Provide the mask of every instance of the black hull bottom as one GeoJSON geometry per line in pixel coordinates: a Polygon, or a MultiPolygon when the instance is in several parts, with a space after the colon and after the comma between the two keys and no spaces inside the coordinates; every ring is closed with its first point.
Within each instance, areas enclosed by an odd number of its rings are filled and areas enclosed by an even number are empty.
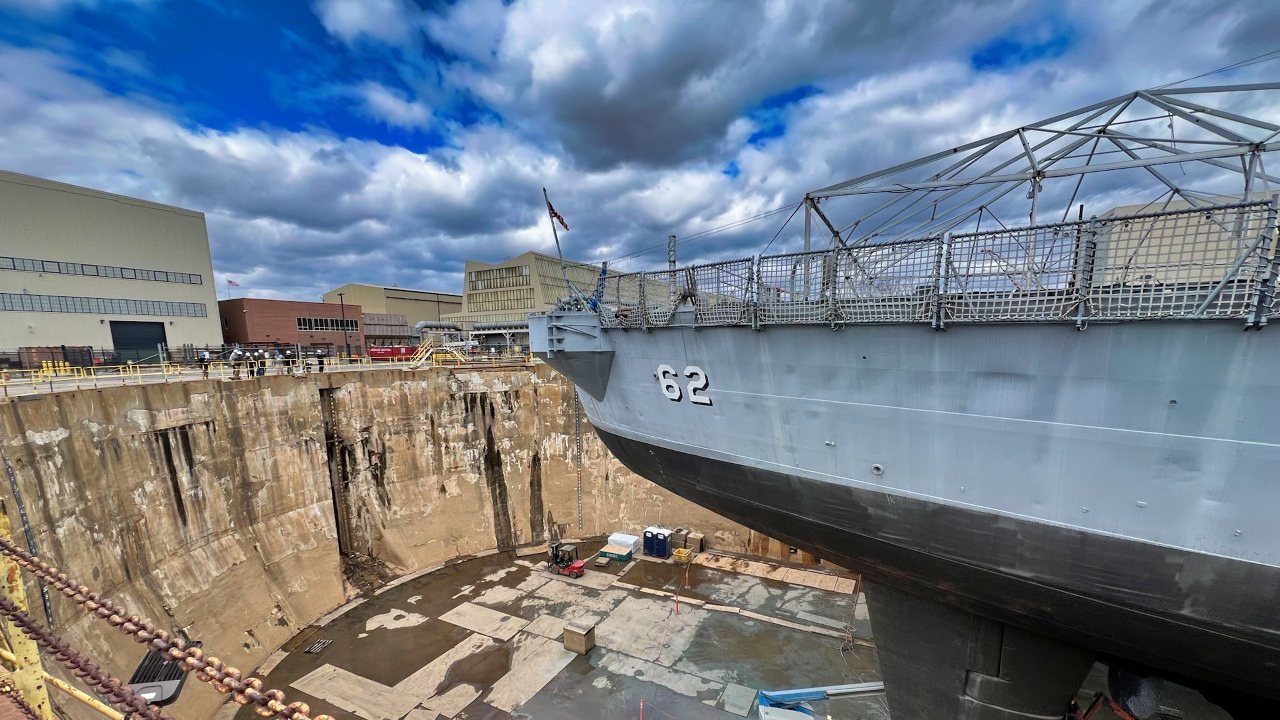
{"type": "Polygon", "coordinates": [[[688,454],[595,429],[603,441],[627,468],[683,497],[756,530],[862,572],[870,580],[975,614],[1098,652],[1101,657],[1121,658],[1157,668],[1176,681],[1214,693],[1280,700],[1280,647],[1242,629],[1209,625],[1106,597],[1113,587],[1103,582],[1086,585],[1062,581],[1080,577],[1083,559],[1110,567],[1099,580],[1117,576],[1116,565],[1130,568],[1129,584],[1151,595],[1153,605],[1179,601],[1180,574],[1194,570],[1230,596],[1221,601],[1251,603],[1250,594],[1274,598],[1280,574],[1269,568],[1108,536],[1091,535],[1066,528],[807,479],[688,454]],[[957,534],[974,544],[985,565],[955,560],[957,534]]]}

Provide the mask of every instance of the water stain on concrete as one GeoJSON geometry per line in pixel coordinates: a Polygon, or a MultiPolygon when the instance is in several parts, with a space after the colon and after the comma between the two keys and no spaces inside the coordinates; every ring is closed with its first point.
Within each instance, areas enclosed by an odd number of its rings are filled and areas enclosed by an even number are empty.
{"type": "Polygon", "coordinates": [[[502,455],[496,444],[492,427],[485,427],[485,448],[483,458],[483,474],[488,488],[493,509],[495,548],[504,549],[515,547],[514,535],[508,502],[508,493],[502,463],[502,455]]]}
{"type": "Polygon", "coordinates": [[[530,508],[529,512],[532,540],[544,540],[546,528],[544,517],[545,510],[543,498],[542,467],[540,453],[535,450],[530,461],[530,508]]]}
{"type": "Polygon", "coordinates": [[[490,647],[473,654],[451,666],[442,682],[436,689],[436,694],[442,694],[461,684],[465,684],[478,687],[490,687],[507,673],[511,665],[511,646],[505,644],[490,647]]]}

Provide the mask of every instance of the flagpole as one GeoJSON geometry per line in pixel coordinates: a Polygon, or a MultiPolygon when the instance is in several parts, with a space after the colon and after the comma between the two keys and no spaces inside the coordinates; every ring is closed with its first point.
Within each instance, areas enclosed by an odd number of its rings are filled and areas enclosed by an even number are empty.
{"type": "Polygon", "coordinates": [[[581,295],[576,290],[569,278],[567,271],[567,264],[564,257],[558,235],[555,223],[555,219],[552,208],[546,188],[544,187],[543,192],[549,220],[552,229],[558,256],[561,264],[562,276],[566,284],[567,290],[571,296],[575,296],[581,295]]]}

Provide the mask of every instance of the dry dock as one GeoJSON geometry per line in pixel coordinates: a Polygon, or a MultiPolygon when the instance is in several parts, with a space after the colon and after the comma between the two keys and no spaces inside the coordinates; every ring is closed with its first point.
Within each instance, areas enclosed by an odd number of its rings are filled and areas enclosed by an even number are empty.
{"type": "MultiPolygon", "coordinates": [[[[547,572],[540,556],[519,557],[508,552],[456,563],[395,586],[324,624],[307,628],[275,656],[267,680],[342,720],[530,717],[567,720],[638,717],[642,698],[647,718],[731,718],[747,716],[756,690],[840,684],[878,680],[874,646],[865,635],[865,605],[858,605],[849,579],[797,570],[800,585],[698,564],[686,567],[646,560],[612,566],[575,580],[547,572]],[[595,648],[583,656],[566,649],[561,640],[565,623],[587,621],[595,626],[595,648]],[[828,580],[843,580],[840,591],[819,589],[828,580]],[[322,640],[332,641],[316,654],[306,652],[322,640]]],[[[831,701],[826,710],[835,717],[883,720],[889,716],[880,696],[831,701]]],[[[250,720],[254,712],[245,708],[237,717],[250,720]]]]}

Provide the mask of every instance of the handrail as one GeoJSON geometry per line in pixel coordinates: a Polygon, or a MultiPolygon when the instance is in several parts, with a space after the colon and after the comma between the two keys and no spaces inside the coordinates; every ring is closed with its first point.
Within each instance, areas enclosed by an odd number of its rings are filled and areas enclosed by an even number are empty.
{"type": "Polygon", "coordinates": [[[599,312],[604,328],[650,328],[678,324],[697,326],[795,324],[930,323],[938,330],[955,323],[1022,322],[1072,322],[1083,328],[1091,320],[1242,319],[1247,327],[1260,327],[1278,311],[1275,284],[1280,281],[1280,243],[1276,223],[1279,195],[1265,200],[953,234],[797,253],[786,253],[605,277],[599,312]],[[676,314],[685,304],[693,309],[692,314],[676,314]]]}

